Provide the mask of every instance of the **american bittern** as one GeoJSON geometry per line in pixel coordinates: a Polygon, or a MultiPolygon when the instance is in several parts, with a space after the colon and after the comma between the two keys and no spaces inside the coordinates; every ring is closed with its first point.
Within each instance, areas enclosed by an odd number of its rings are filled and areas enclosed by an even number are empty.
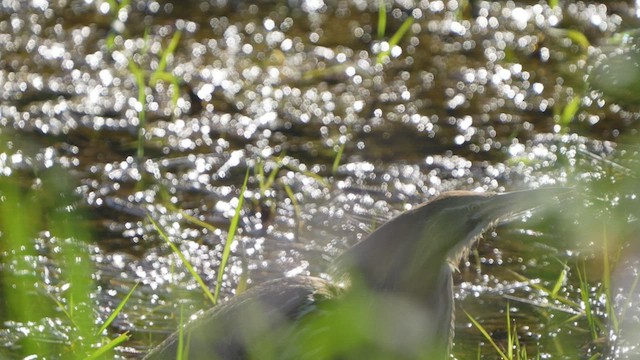
{"type": "MultiPolygon", "coordinates": [[[[349,290],[316,277],[302,276],[273,280],[254,287],[223,304],[210,309],[184,328],[185,349],[191,359],[443,359],[449,354],[453,336],[453,289],[452,270],[469,249],[492,224],[510,215],[545,204],[552,198],[564,194],[568,190],[550,188],[498,194],[463,191],[447,192],[390,220],[342,255],[335,266],[349,277],[349,290]]],[[[178,331],[149,353],[145,359],[176,359],[180,335],[178,331]]]]}

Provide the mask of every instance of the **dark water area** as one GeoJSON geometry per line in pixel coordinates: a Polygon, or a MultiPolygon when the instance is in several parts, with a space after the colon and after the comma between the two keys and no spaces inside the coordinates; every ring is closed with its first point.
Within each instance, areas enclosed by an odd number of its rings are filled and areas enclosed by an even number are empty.
{"type": "Polygon", "coordinates": [[[127,332],[130,337],[108,357],[139,358],[178,326],[181,310],[185,317],[211,305],[193,277],[160,235],[151,218],[184,255],[210,289],[216,286],[220,261],[246,172],[249,176],[244,206],[221,286],[223,299],[231,298],[245,282],[250,286],[283,276],[308,275],[327,277],[332,260],[390,217],[448,190],[505,191],[551,186],[573,186],[579,195],[546,211],[522,214],[488,232],[456,273],[456,335],[453,356],[459,359],[496,358],[495,351],[463,311],[477,319],[504,348],[507,337],[506,309],[529,356],[547,359],[607,358],[634,359],[638,355],[637,226],[638,77],[637,36],[640,8],[634,1],[562,1],[554,8],[544,1],[386,1],[387,25],[380,37],[378,0],[204,1],[5,1],[0,2],[0,173],[3,182],[0,202],[21,199],[15,209],[4,206],[0,236],[3,305],[0,309],[0,358],[24,358],[37,353],[42,358],[86,358],[77,348],[79,328],[98,328],[138,284],[115,321],[96,337],[94,347],[127,332]],[[14,223],[26,226],[23,244],[13,245],[14,223]],[[85,326],[69,320],[73,312],[89,314],[85,326]],[[611,304],[624,321],[612,326],[611,304]],[[406,34],[393,41],[403,24],[409,24],[406,34]],[[16,308],[42,309],[22,316],[16,308]],[[597,319],[595,328],[588,325],[587,312],[597,319]],[[24,287],[27,298],[11,298],[24,287]],[[82,302],[70,294],[83,294],[82,302]]]}

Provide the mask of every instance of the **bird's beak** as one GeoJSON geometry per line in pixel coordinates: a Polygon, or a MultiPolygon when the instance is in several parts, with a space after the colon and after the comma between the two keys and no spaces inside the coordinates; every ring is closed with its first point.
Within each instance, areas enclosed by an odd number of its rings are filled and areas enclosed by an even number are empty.
{"type": "Polygon", "coordinates": [[[453,246],[450,243],[445,251],[448,255],[449,260],[451,264],[458,264],[467,251],[469,246],[490,226],[499,222],[512,219],[519,214],[534,209],[543,205],[547,207],[551,204],[558,198],[563,198],[570,194],[573,190],[570,188],[540,188],[540,189],[516,191],[507,193],[493,194],[482,197],[475,198],[473,202],[467,205],[471,207],[468,212],[469,219],[466,223],[470,226],[474,226],[473,230],[468,229],[464,238],[459,239],[453,246]]]}
{"type": "Polygon", "coordinates": [[[479,218],[486,219],[501,219],[530,210],[544,205],[548,206],[558,199],[562,199],[570,195],[574,190],[571,188],[541,188],[537,189],[517,191],[497,194],[480,200],[476,214],[479,218]]]}

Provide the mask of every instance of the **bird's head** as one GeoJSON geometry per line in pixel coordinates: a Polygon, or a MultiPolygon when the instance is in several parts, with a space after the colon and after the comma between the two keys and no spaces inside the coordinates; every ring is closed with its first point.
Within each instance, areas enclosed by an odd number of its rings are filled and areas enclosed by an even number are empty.
{"type": "Polygon", "coordinates": [[[340,261],[347,271],[365,279],[370,286],[377,288],[390,288],[409,281],[418,281],[430,275],[439,280],[443,265],[448,263],[457,264],[460,259],[491,225],[507,217],[548,203],[555,197],[567,193],[569,189],[555,188],[536,189],[499,194],[464,191],[447,192],[392,219],[377,229],[361,242],[346,252],[340,261]]]}

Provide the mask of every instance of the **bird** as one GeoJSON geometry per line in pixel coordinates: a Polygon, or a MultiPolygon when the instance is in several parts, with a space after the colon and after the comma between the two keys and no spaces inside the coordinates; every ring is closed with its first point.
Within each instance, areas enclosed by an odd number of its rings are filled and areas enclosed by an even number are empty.
{"type": "Polygon", "coordinates": [[[337,275],[330,279],[311,276],[284,277],[259,284],[221,304],[209,309],[151,350],[144,360],[175,359],[179,351],[189,359],[243,360],[248,359],[448,359],[454,335],[453,273],[461,260],[486,231],[500,221],[523,212],[548,204],[570,192],[567,188],[540,188],[503,193],[464,191],[445,192],[389,220],[337,258],[333,267],[337,275]]]}

